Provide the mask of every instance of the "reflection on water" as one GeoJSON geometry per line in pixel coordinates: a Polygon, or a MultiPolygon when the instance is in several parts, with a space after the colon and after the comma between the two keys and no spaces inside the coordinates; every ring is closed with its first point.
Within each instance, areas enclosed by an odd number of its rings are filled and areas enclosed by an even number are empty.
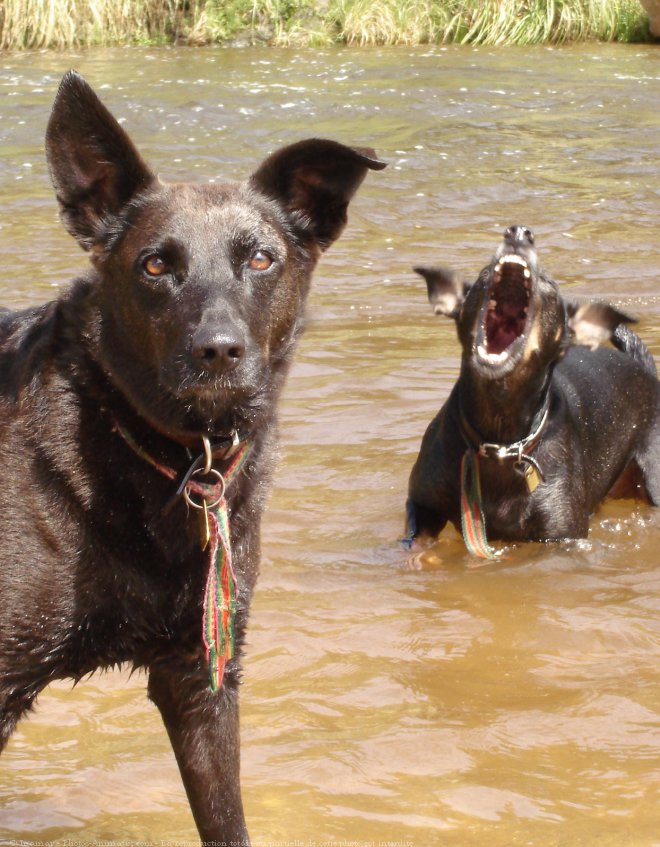
{"type": "MultiPolygon", "coordinates": [[[[651,48],[585,46],[558,50],[431,49],[354,51],[126,50],[4,56],[0,69],[0,248],[5,305],[39,303],[84,266],[85,258],[58,225],[42,152],[43,130],[58,78],[74,65],[98,88],[164,178],[244,177],[274,147],[312,134],[375,147],[391,168],[369,178],[354,204],[347,233],[322,261],[310,305],[310,321],[282,406],[282,459],[264,529],[264,562],[252,616],[242,706],[244,796],[254,842],[373,843],[392,839],[418,847],[429,845],[657,845],[660,736],[660,572],[656,569],[659,515],[629,502],[608,504],[594,519],[588,541],[512,547],[503,562],[475,567],[453,530],[445,531],[424,571],[406,570],[398,545],[407,477],[424,429],[456,377],[459,350],[449,323],[432,318],[413,263],[450,263],[469,276],[486,263],[505,226],[517,221],[535,228],[541,262],[571,294],[607,297],[640,317],[640,331],[660,355],[658,140],[660,127],[657,51],[651,48]]],[[[95,677],[75,688],[61,682],[46,692],[3,756],[0,774],[0,842],[48,839],[191,842],[195,831],[163,727],[144,695],[144,678],[119,672],[95,677]]]]}

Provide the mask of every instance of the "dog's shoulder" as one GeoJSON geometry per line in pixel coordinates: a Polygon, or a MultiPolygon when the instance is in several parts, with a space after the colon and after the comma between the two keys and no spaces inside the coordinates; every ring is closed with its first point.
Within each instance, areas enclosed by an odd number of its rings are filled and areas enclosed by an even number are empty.
{"type": "Polygon", "coordinates": [[[58,301],[52,301],[40,306],[17,311],[7,311],[0,316],[0,395],[15,397],[19,394],[21,386],[30,381],[35,371],[35,362],[42,358],[39,354],[51,336],[58,301]]]}
{"type": "MultiPolygon", "coordinates": [[[[606,346],[593,350],[575,344],[569,348],[566,355],[558,364],[553,375],[553,387],[560,392],[572,415],[587,422],[591,429],[596,428],[599,432],[612,431],[611,437],[616,441],[616,435],[643,425],[643,429],[655,420],[660,401],[660,383],[656,375],[650,371],[648,365],[629,354],[613,347],[606,346]]],[[[592,431],[591,440],[596,439],[592,431]]]]}
{"type": "MultiPolygon", "coordinates": [[[[657,376],[647,361],[613,346],[606,345],[593,350],[581,345],[571,345],[562,360],[557,365],[556,372],[570,379],[594,386],[598,386],[600,390],[617,392],[627,385],[630,379],[647,379],[650,383],[657,382],[657,376]]],[[[653,363],[650,352],[648,356],[653,363]]]]}
{"type": "Polygon", "coordinates": [[[43,382],[44,375],[51,371],[61,357],[62,346],[69,349],[77,343],[73,337],[78,336],[88,314],[89,283],[81,279],[69,287],[56,299],[37,306],[20,310],[3,310],[0,314],[0,396],[4,405],[18,399],[30,386],[43,382]]]}

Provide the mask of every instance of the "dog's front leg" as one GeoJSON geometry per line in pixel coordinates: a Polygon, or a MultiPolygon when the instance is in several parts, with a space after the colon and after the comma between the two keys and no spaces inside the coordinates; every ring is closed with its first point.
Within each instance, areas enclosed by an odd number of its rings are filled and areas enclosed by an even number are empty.
{"type": "Polygon", "coordinates": [[[172,744],[193,814],[202,842],[221,842],[250,846],[245,822],[240,791],[239,771],[240,760],[237,674],[228,669],[221,690],[210,691],[208,674],[203,661],[196,669],[173,662],[159,664],[150,670],[148,690],[150,697],[159,709],[172,744]]]}

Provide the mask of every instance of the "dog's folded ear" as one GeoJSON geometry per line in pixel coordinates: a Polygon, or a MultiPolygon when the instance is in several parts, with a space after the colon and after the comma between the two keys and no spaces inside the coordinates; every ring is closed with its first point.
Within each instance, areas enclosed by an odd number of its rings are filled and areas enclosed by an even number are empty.
{"type": "Polygon", "coordinates": [[[602,344],[610,341],[617,326],[624,324],[637,323],[636,319],[624,313],[619,311],[609,304],[601,302],[589,302],[584,304],[566,303],[568,318],[568,324],[574,343],[588,347],[593,350],[602,344]]]}
{"type": "Polygon", "coordinates": [[[382,170],[387,164],[377,159],[374,151],[369,148],[350,148],[332,140],[310,139],[282,148],[266,159],[252,176],[250,182],[255,189],[280,203],[296,222],[309,232],[323,251],[341,234],[346,222],[348,204],[369,170],[382,170]]]}
{"type": "Polygon", "coordinates": [[[120,211],[136,193],[148,187],[156,178],[142,159],[126,133],[82,77],[74,71],[69,71],[62,80],[53,107],[46,133],[46,151],[49,168],[64,225],[86,250],[90,249],[102,230],[104,222],[120,211]]]}
{"type": "Polygon", "coordinates": [[[426,280],[429,301],[433,308],[435,314],[456,318],[464,301],[465,295],[470,286],[463,282],[459,274],[452,269],[444,267],[417,267],[412,269],[426,280]]]}

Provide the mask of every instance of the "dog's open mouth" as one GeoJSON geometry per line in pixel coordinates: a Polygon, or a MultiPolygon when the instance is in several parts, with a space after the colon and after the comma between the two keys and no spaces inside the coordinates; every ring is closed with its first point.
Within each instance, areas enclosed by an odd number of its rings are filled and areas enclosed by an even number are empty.
{"type": "Polygon", "coordinates": [[[482,311],[482,319],[480,329],[477,335],[477,355],[485,364],[496,365],[505,363],[522,345],[527,334],[527,328],[531,310],[532,273],[528,264],[520,255],[508,254],[500,258],[492,271],[486,296],[487,300],[482,311]]]}

